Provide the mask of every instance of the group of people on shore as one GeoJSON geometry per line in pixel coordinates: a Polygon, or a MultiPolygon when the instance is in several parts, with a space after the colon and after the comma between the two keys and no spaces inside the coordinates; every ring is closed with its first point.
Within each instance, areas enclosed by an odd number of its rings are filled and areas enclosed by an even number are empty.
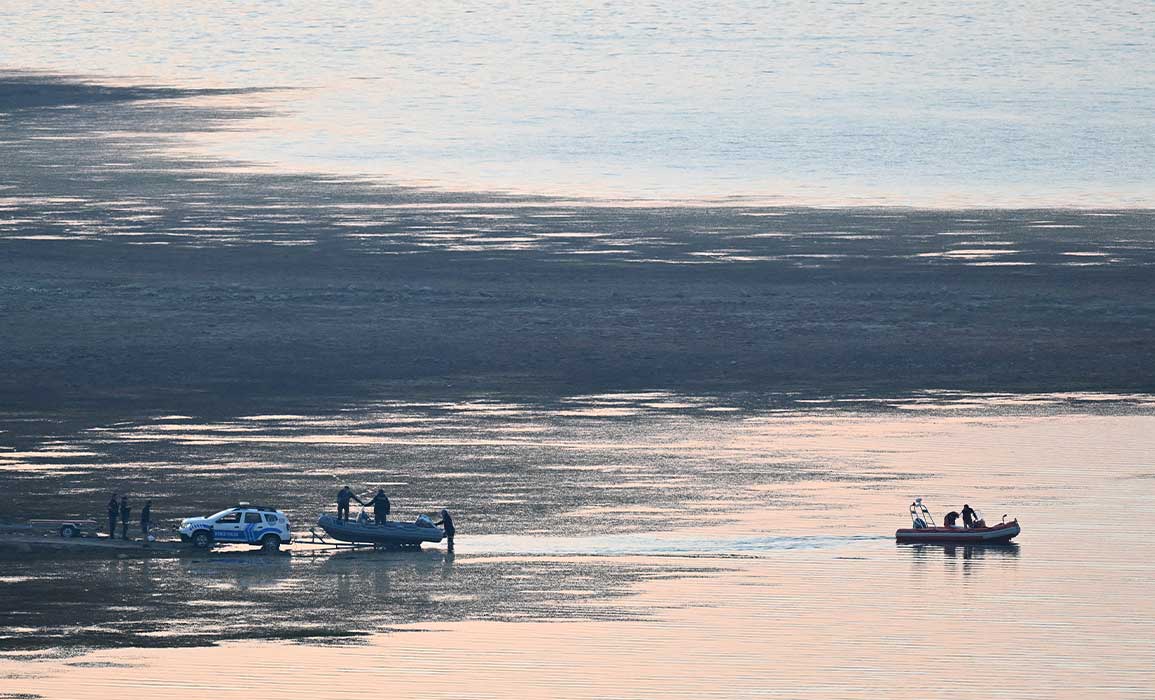
{"type": "MultiPolygon", "coordinates": [[[[337,493],[337,518],[343,521],[348,521],[351,501],[355,500],[364,507],[372,507],[374,515],[373,524],[380,526],[388,522],[388,517],[391,511],[391,503],[383,488],[379,488],[374,496],[369,500],[363,500],[353,492],[347,484],[337,493]]],[[[445,509],[441,509],[440,514],[441,519],[433,524],[443,527],[449,547],[452,547],[455,528],[450,513],[445,509]]]]}
{"type": "MultiPolygon", "coordinates": [[[[129,505],[127,495],[121,495],[118,501],[118,495],[113,492],[107,506],[108,526],[109,537],[115,540],[118,518],[121,526],[121,538],[125,540],[130,539],[128,533],[131,516],[131,509],[129,505]]],[[[141,508],[139,520],[142,536],[147,539],[151,525],[151,499],[141,508]]]]}

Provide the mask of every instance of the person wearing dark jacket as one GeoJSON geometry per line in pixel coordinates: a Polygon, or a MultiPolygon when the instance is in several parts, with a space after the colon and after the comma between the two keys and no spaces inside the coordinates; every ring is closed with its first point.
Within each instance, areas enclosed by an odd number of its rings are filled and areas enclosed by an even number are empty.
{"type": "Polygon", "coordinates": [[[127,540],[128,536],[129,518],[130,520],[131,510],[128,505],[127,496],[122,496],[119,507],[119,513],[121,522],[122,534],[122,539],[127,540]]]}
{"type": "Polygon", "coordinates": [[[349,517],[350,500],[355,500],[360,504],[364,505],[360,498],[353,494],[349,486],[345,485],[337,494],[337,502],[338,518],[343,521],[347,521],[349,517]]]}
{"type": "Polygon", "coordinates": [[[148,500],[141,510],[140,517],[140,523],[143,537],[147,540],[149,532],[151,517],[151,500],[148,500]]]}
{"type": "Polygon", "coordinates": [[[964,525],[967,528],[973,528],[975,525],[976,517],[976,513],[968,504],[964,504],[961,514],[964,525]]]}
{"type": "Polygon", "coordinates": [[[366,506],[373,506],[376,525],[382,525],[386,523],[391,509],[391,504],[383,489],[379,489],[375,496],[369,502],[362,504],[366,506]]]}
{"type": "Polygon", "coordinates": [[[949,511],[944,517],[944,527],[949,527],[947,528],[956,527],[957,522],[959,518],[959,513],[955,511],[949,511]]]}
{"type": "Polygon", "coordinates": [[[435,525],[443,527],[447,541],[448,550],[452,550],[455,531],[455,529],[451,515],[447,509],[442,509],[440,513],[441,520],[435,523],[435,525]]]}
{"type": "Polygon", "coordinates": [[[113,493],[111,498],[107,506],[107,514],[109,526],[109,537],[115,540],[117,516],[119,511],[118,501],[116,493],[113,493]]]}

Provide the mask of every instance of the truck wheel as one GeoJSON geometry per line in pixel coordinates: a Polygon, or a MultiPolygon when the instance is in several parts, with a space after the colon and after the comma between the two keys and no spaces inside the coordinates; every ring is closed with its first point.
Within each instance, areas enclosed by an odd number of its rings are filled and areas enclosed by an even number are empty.
{"type": "Polygon", "coordinates": [[[260,539],[263,550],[269,552],[275,552],[279,550],[282,540],[277,534],[267,534],[260,539]]]}
{"type": "Polygon", "coordinates": [[[197,548],[202,549],[209,549],[212,543],[212,538],[208,532],[203,530],[201,530],[194,533],[191,537],[192,544],[197,548]]]}
{"type": "Polygon", "coordinates": [[[76,537],[78,534],[78,529],[74,525],[68,524],[64,524],[60,529],[59,533],[61,537],[68,538],[76,537]]]}

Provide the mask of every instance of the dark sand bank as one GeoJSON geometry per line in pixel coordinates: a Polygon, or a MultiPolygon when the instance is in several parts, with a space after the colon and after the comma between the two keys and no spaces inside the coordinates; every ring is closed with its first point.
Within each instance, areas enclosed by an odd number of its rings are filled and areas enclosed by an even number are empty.
{"type": "Polygon", "coordinates": [[[227,128],[260,112],[216,106],[202,95],[157,89],[121,92],[45,78],[41,95],[26,75],[0,81],[4,136],[0,149],[0,392],[4,412],[13,417],[135,416],[169,412],[227,416],[275,408],[316,407],[422,391],[455,395],[488,392],[543,398],[603,390],[660,389],[689,393],[895,394],[936,387],[976,391],[1151,391],[1155,319],[1155,215],[1150,212],[823,210],[721,207],[625,207],[484,195],[437,193],[331,178],[260,173],[165,154],[180,132],[227,128]]]}

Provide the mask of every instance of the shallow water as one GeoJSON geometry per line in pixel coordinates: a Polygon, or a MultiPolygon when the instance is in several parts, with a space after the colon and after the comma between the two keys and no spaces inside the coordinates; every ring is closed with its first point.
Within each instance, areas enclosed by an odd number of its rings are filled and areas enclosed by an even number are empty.
{"type": "Polygon", "coordinates": [[[168,518],[209,509],[240,493],[287,508],[301,530],[344,480],[359,488],[387,484],[400,517],[445,504],[456,511],[460,532],[453,557],[437,546],[417,555],[332,552],[306,547],[278,557],[229,550],[180,560],[2,563],[4,690],[53,697],[102,697],[120,687],[151,688],[164,697],[241,697],[236,678],[290,697],[336,697],[341,680],[429,697],[878,697],[916,686],[933,698],[968,692],[987,697],[1147,697],[1155,680],[1155,608],[1147,594],[1155,553],[1148,513],[1155,502],[1152,396],[930,394],[889,401],[831,401],[755,409],[718,398],[657,393],[580,396],[553,407],[480,397],[458,402],[381,402],[328,415],[261,415],[211,423],[176,415],[106,426],[3,458],[4,489],[73,484],[70,500],[97,508],[110,485],[154,496],[168,518]],[[1015,546],[986,548],[896,546],[891,538],[913,494],[924,496],[941,513],[969,501],[992,521],[1017,516],[1025,529],[1015,546]]]}
{"type": "Polygon", "coordinates": [[[51,4],[0,3],[0,20],[8,31],[0,61],[8,69],[87,74],[99,80],[198,88],[271,87],[286,91],[233,98],[231,102],[273,110],[245,129],[208,132],[188,147],[194,152],[300,170],[378,174],[393,182],[453,189],[672,199],[743,197],[794,203],[948,206],[1148,206],[1154,188],[1149,166],[1155,151],[1148,126],[1155,111],[1155,73],[1145,57],[1155,52],[1153,18],[1145,2],[919,3],[794,2],[617,4],[523,3],[393,4],[371,8],[357,2],[167,3],[163,8],[88,0],[63,11],[51,4]]]}

